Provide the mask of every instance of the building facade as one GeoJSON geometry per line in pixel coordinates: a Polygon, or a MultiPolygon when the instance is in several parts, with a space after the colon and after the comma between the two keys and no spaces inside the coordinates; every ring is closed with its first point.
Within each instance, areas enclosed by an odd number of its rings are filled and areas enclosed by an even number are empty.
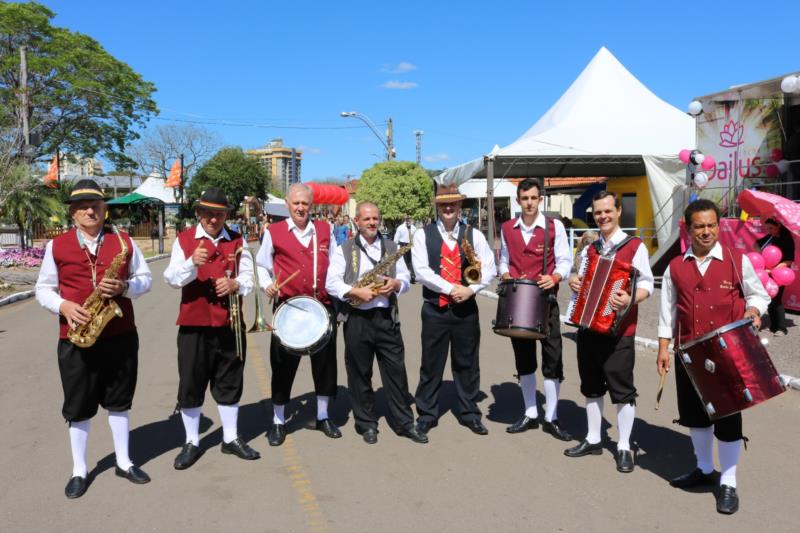
{"type": "Polygon", "coordinates": [[[283,138],[276,138],[268,142],[264,147],[246,151],[245,153],[256,158],[267,170],[271,185],[285,194],[291,184],[301,182],[301,167],[302,151],[294,148],[284,146],[283,138]]]}

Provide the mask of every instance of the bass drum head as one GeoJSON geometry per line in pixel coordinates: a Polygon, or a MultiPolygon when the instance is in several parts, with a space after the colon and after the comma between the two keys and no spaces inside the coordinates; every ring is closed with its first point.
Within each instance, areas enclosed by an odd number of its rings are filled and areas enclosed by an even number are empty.
{"type": "Polygon", "coordinates": [[[502,328],[493,328],[494,333],[505,337],[536,340],[540,340],[546,338],[547,336],[544,332],[518,327],[506,327],[502,328]]]}
{"type": "Polygon", "coordinates": [[[283,346],[290,352],[300,355],[312,354],[316,345],[330,333],[330,317],[326,308],[318,301],[311,297],[305,296],[297,296],[283,302],[275,312],[272,325],[274,332],[283,346]]]}

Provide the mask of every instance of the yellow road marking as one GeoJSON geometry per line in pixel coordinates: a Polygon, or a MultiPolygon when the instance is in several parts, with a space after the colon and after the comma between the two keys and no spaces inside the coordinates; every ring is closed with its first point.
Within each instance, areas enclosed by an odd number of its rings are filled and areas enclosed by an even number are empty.
{"type": "MultiPolygon", "coordinates": [[[[329,523],[321,509],[318,500],[313,491],[311,481],[308,477],[292,436],[288,435],[284,443],[280,448],[284,467],[288,474],[295,491],[297,502],[302,508],[308,530],[316,532],[330,532],[329,523]]],[[[258,340],[262,337],[254,336],[248,336],[248,358],[255,371],[260,391],[264,398],[271,397],[271,388],[269,376],[263,355],[258,346],[258,340]]]]}

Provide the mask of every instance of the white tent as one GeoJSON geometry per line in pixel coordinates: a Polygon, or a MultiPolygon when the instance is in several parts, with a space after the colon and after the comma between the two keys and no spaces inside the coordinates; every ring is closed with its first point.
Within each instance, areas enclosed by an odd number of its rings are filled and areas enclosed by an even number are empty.
{"type": "Polygon", "coordinates": [[[673,214],[683,195],[685,176],[676,156],[681,149],[695,147],[695,127],[693,118],[660,99],[628,71],[604,46],[550,109],[516,141],[485,156],[482,161],[474,160],[444,172],[442,177],[457,178],[459,184],[473,177],[484,178],[530,176],[564,177],[587,176],[638,176],[647,175],[656,226],[660,244],[667,244],[677,228],[677,218],[673,214]]]}
{"type": "Polygon", "coordinates": [[[134,191],[134,192],[150,198],[156,198],[167,204],[177,204],[175,193],[176,189],[164,187],[165,179],[157,177],[151,175],[137,188],[134,191]]]}

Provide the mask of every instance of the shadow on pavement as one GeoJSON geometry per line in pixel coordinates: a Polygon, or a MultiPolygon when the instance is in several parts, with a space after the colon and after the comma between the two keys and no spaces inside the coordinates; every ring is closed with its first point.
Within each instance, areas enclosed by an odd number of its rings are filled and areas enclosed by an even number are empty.
{"type": "MultiPolygon", "coordinates": [[[[316,395],[313,391],[291,399],[285,410],[286,427],[287,435],[301,429],[314,429],[316,420],[316,395]]],[[[351,409],[350,396],[345,386],[338,386],[335,398],[331,398],[328,408],[329,417],[337,426],[342,427],[348,422],[351,409]]],[[[271,427],[273,411],[271,400],[264,400],[267,416],[267,427],[271,427]]]]}

